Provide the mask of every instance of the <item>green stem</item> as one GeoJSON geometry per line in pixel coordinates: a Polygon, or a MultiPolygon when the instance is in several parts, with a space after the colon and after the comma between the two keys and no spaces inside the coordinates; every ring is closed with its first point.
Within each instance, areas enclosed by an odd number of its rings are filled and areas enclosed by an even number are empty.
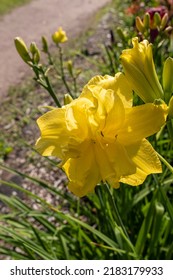
{"type": "Polygon", "coordinates": [[[125,235],[129,238],[128,234],[122,220],[120,215],[116,204],[112,194],[110,191],[110,187],[109,187],[108,183],[105,183],[105,185],[106,185],[109,196],[110,197],[114,212],[116,215],[116,216],[119,226],[121,226],[121,228],[122,228],[125,235]]]}
{"type": "Polygon", "coordinates": [[[69,87],[67,83],[64,71],[63,62],[63,54],[61,46],[59,44],[57,45],[59,52],[60,66],[61,73],[61,77],[64,84],[68,92],[72,97],[73,99],[73,96],[69,87]]]}
{"type": "Polygon", "coordinates": [[[169,119],[168,117],[167,126],[169,135],[171,140],[171,144],[173,145],[173,123],[172,119],[169,119]]]}
{"type": "Polygon", "coordinates": [[[121,234],[122,236],[129,246],[134,254],[136,260],[137,258],[138,260],[138,257],[135,249],[132,243],[131,242],[131,241],[124,225],[120,215],[116,204],[113,196],[110,190],[110,188],[108,184],[109,183],[105,183],[105,185],[107,189],[109,195],[113,208],[115,214],[118,222],[119,227],[121,227],[121,234]]]}
{"type": "Polygon", "coordinates": [[[61,105],[54,92],[48,78],[45,74],[44,77],[47,85],[47,89],[54,101],[59,108],[61,108],[61,105]]]}
{"type": "Polygon", "coordinates": [[[171,219],[171,220],[173,224],[173,207],[168,197],[167,196],[165,189],[162,184],[158,179],[156,175],[153,174],[153,176],[157,185],[159,191],[160,191],[162,198],[164,202],[165,207],[167,210],[171,219]]]}
{"type": "Polygon", "coordinates": [[[49,63],[50,65],[54,65],[54,63],[50,52],[49,51],[47,52],[49,63]]]}
{"type": "Polygon", "coordinates": [[[32,67],[34,72],[36,76],[36,78],[39,84],[43,86],[49,93],[57,106],[58,106],[60,109],[61,105],[51,85],[48,77],[45,73],[45,71],[44,71],[42,66],[38,66],[33,64],[33,66],[32,67]],[[41,74],[45,82],[45,84],[41,81],[40,77],[40,73],[41,74]]]}
{"type": "Polygon", "coordinates": [[[157,154],[159,158],[165,165],[166,167],[167,165],[167,167],[171,172],[172,174],[173,172],[173,167],[166,161],[168,160],[165,160],[158,152],[157,154]]]}
{"type": "Polygon", "coordinates": [[[73,74],[72,79],[73,77],[74,90],[77,95],[77,85],[76,78],[73,74]]]}

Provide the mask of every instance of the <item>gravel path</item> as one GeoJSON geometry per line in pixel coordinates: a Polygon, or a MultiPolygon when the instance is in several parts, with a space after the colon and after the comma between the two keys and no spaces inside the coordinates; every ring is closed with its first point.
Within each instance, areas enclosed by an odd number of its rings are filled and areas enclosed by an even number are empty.
{"type": "Polygon", "coordinates": [[[28,45],[32,41],[39,42],[42,35],[44,35],[50,38],[52,33],[61,25],[66,31],[69,37],[75,36],[86,27],[88,19],[101,7],[110,2],[110,0],[34,0],[30,3],[14,10],[10,14],[6,15],[0,19],[0,32],[1,36],[0,45],[0,98],[7,96],[9,86],[19,83],[29,72],[28,66],[23,63],[16,52],[13,41],[16,36],[21,36],[28,45]]]}

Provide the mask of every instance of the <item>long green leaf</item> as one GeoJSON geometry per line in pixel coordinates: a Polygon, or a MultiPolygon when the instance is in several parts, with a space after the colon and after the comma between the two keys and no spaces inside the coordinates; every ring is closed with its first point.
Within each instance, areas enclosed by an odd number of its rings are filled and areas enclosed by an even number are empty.
{"type": "Polygon", "coordinates": [[[165,192],[165,191],[161,185],[159,188],[159,190],[160,192],[164,201],[165,206],[168,212],[172,222],[173,224],[173,207],[170,201],[165,192]]]}
{"type": "Polygon", "coordinates": [[[20,233],[18,233],[14,231],[11,229],[4,227],[0,225],[0,229],[4,232],[5,232],[15,239],[17,241],[23,245],[29,248],[30,249],[42,258],[46,260],[49,260],[54,259],[49,255],[51,254],[49,254],[39,246],[32,240],[29,240],[25,238],[21,237],[20,233]]]}
{"type": "MultiPolygon", "coordinates": [[[[65,214],[62,213],[57,211],[58,215],[62,216],[66,220],[71,223],[71,222],[77,224],[86,229],[90,231],[90,232],[98,237],[104,242],[112,248],[113,250],[121,255],[122,254],[127,254],[127,252],[123,250],[118,248],[118,244],[107,236],[102,233],[91,226],[82,221],[79,220],[69,215],[65,214]]],[[[129,255],[133,256],[135,255],[131,252],[130,251],[129,255]]],[[[55,210],[56,212],[56,209],[55,210]]]]}
{"type": "Polygon", "coordinates": [[[142,256],[142,253],[145,247],[146,242],[148,233],[149,233],[154,214],[154,204],[157,193],[156,191],[149,205],[149,208],[146,217],[145,217],[139,232],[137,238],[137,240],[135,246],[136,251],[139,256],[142,256]]]}

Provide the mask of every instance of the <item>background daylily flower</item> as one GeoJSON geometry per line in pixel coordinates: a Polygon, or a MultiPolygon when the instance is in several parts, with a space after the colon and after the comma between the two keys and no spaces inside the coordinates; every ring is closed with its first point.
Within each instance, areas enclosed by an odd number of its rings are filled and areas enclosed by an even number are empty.
{"type": "Polygon", "coordinates": [[[123,50],[121,57],[120,56],[121,60],[126,77],[131,86],[136,93],[145,103],[152,102],[156,99],[163,99],[163,90],[158,78],[155,68],[153,59],[152,50],[152,45],[146,39],[139,43],[137,37],[132,39],[133,48],[129,49],[123,50]]]}
{"type": "Polygon", "coordinates": [[[37,140],[36,149],[44,156],[54,156],[62,159],[62,167],[69,179],[69,189],[75,194],[80,197],[92,192],[97,184],[101,181],[108,181],[112,187],[118,187],[120,182],[136,186],[142,183],[148,174],[161,172],[161,165],[156,153],[150,144],[145,138],[160,130],[165,121],[166,114],[164,105],[147,104],[135,107],[132,107],[131,100],[131,96],[127,81],[123,74],[118,73],[115,77],[107,76],[96,76],[85,86],[79,98],[74,100],[61,108],[56,108],[48,112],[39,118],[37,122],[41,132],[41,137],[37,140]]]}
{"type": "Polygon", "coordinates": [[[167,27],[168,19],[169,19],[168,14],[168,9],[164,6],[158,6],[156,7],[151,7],[146,10],[150,17],[149,25],[150,29],[150,38],[151,42],[154,42],[159,33],[160,29],[162,30],[166,28],[167,27]]]}

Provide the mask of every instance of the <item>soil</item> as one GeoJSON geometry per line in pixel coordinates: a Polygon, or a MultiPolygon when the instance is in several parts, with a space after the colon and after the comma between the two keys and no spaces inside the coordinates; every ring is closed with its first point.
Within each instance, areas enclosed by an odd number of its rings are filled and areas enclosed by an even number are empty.
{"type": "Polygon", "coordinates": [[[76,36],[87,27],[90,18],[102,7],[112,1],[108,0],[62,0],[33,0],[28,4],[21,7],[17,8],[10,13],[0,18],[0,32],[1,36],[0,45],[0,60],[1,64],[0,71],[0,96],[4,97],[8,95],[8,90],[9,86],[14,85],[21,82],[30,72],[27,65],[25,65],[17,53],[13,42],[14,38],[18,36],[23,38],[28,45],[32,40],[39,44],[41,36],[45,35],[46,37],[50,39],[52,33],[56,31],[59,26],[62,26],[66,31],[69,37],[73,37],[76,36]]]}

